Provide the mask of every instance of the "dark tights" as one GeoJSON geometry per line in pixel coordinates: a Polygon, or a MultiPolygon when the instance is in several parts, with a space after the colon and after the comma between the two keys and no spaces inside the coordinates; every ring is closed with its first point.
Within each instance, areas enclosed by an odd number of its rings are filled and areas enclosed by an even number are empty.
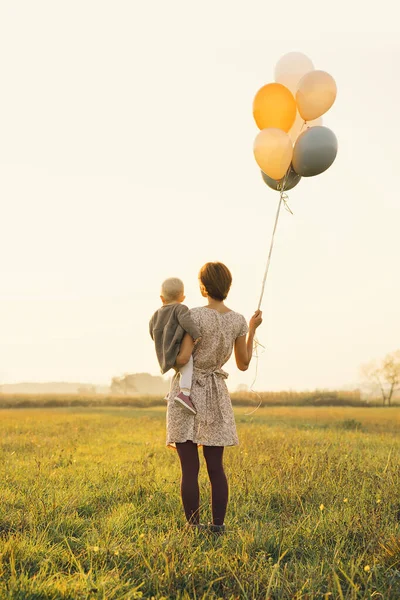
{"type": "MultiPolygon", "coordinates": [[[[200,465],[197,445],[191,441],[187,441],[183,443],[176,443],[176,446],[180,460],[182,472],[181,487],[181,496],[184,509],[187,520],[191,523],[199,523],[199,492],[198,477],[200,465]]],[[[211,485],[213,523],[216,525],[223,525],[228,501],[228,485],[223,466],[223,453],[224,447],[210,446],[203,446],[203,453],[206,461],[207,469],[211,485]]]]}

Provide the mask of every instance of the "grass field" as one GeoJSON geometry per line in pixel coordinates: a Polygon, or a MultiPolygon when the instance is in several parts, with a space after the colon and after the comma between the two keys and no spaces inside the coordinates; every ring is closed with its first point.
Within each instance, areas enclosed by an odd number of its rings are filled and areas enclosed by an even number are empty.
{"type": "MultiPolygon", "coordinates": [[[[235,408],[241,446],[226,449],[226,468],[231,487],[226,534],[217,538],[185,531],[179,495],[179,470],[176,452],[165,449],[165,411],[161,408],[76,407],[72,408],[0,410],[0,598],[27,600],[56,599],[238,599],[317,599],[400,598],[400,408],[304,407],[264,407],[249,416],[246,408],[235,408]]],[[[202,521],[209,521],[209,490],[203,461],[201,475],[202,521]]]]}
{"type": "MultiPolygon", "coordinates": [[[[152,395],[135,394],[131,395],[98,394],[94,393],[82,394],[20,394],[1,393],[0,387],[0,408],[51,408],[84,406],[93,407],[115,406],[120,407],[142,408],[165,407],[165,401],[162,394],[152,395]]],[[[305,392],[289,390],[277,392],[262,392],[256,393],[249,391],[235,392],[231,393],[232,405],[237,406],[245,406],[252,407],[260,402],[264,406],[381,406],[382,401],[378,398],[369,399],[368,402],[361,400],[360,390],[348,391],[337,391],[317,390],[305,392]]],[[[395,398],[394,403],[399,401],[395,398]]]]}

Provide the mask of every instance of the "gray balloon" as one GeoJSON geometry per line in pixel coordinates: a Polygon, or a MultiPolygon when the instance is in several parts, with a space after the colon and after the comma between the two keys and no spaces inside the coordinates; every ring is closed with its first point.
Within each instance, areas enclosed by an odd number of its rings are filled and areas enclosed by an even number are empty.
{"type": "Polygon", "coordinates": [[[295,143],[292,162],[294,170],[300,175],[304,177],[309,177],[317,175],[328,169],[332,164],[337,156],[338,144],[336,136],[329,128],[322,126],[315,126],[307,130],[301,134],[295,143]]]}
{"type": "Polygon", "coordinates": [[[275,180],[271,178],[262,171],[261,170],[262,177],[265,183],[272,189],[278,191],[287,191],[293,189],[299,182],[301,180],[301,176],[295,172],[291,165],[285,181],[285,176],[279,180],[275,180]],[[282,185],[284,182],[284,190],[282,190],[282,185]]]}

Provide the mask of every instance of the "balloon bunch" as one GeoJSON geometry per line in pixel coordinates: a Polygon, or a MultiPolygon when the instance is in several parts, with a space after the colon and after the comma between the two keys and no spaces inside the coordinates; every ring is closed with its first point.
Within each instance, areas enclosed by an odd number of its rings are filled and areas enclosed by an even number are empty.
{"type": "Polygon", "coordinates": [[[302,178],[318,175],[328,169],[335,160],[337,152],[337,140],[335,135],[329,128],[322,126],[321,116],[328,111],[335,101],[337,90],[336,84],[332,76],[325,71],[315,70],[312,61],[302,53],[292,52],[280,58],[275,68],[275,82],[263,86],[256,94],[253,104],[253,116],[260,131],[254,141],[254,156],[262,172],[263,181],[270,187],[282,193],[296,186],[302,178]]]}
{"type": "Polygon", "coordinates": [[[327,112],[336,99],[337,88],[333,77],[325,71],[315,70],[312,61],[302,53],[292,52],[280,58],[275,68],[275,83],[270,83],[262,87],[256,94],[253,104],[253,116],[260,131],[254,142],[254,156],[261,170],[263,181],[271,188],[280,192],[280,196],[258,306],[260,310],[265,289],[279,216],[282,204],[288,209],[286,191],[295,187],[303,177],[315,176],[327,170],[335,160],[337,152],[337,140],[335,135],[329,128],[322,126],[321,116],[327,112]]]}

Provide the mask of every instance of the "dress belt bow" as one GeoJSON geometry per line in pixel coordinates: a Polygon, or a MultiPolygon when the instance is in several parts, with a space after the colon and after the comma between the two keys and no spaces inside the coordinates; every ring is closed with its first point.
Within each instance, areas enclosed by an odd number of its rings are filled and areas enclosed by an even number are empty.
{"type": "Polygon", "coordinates": [[[193,380],[200,386],[205,388],[205,402],[200,402],[196,403],[197,417],[199,421],[208,425],[212,423],[219,418],[226,422],[227,420],[225,413],[223,399],[226,395],[226,387],[223,381],[228,378],[228,373],[220,368],[207,370],[194,367],[193,380]]]}

